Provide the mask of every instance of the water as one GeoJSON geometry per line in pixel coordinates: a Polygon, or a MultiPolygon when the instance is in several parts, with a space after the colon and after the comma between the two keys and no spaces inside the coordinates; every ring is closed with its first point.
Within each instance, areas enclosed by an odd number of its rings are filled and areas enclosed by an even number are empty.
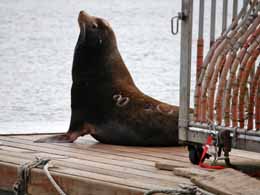
{"type": "MultiPolygon", "coordinates": [[[[171,36],[169,19],[180,11],[181,5],[181,0],[165,0],[161,1],[153,0],[132,1],[124,0],[94,0],[90,1],[76,0],[47,0],[43,1],[27,0],[0,0],[0,7],[0,125],[0,133],[21,133],[66,131],[68,127],[70,116],[71,67],[74,47],[79,33],[77,18],[79,11],[83,9],[91,14],[105,18],[110,22],[117,36],[120,51],[138,87],[147,94],[160,100],[173,104],[178,104],[179,90],[179,58],[180,54],[179,41],[179,35],[171,36]]],[[[196,43],[196,26],[194,26],[194,43],[196,43]]],[[[195,63],[195,53],[193,53],[193,63],[195,63]]],[[[191,78],[195,78],[193,69],[191,78]]],[[[194,79],[192,79],[192,85],[194,85],[194,79]]]]}

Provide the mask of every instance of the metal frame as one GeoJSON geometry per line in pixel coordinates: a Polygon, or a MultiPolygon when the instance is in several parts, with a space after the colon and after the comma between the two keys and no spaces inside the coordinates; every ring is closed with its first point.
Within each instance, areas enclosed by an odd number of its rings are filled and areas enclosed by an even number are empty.
{"type": "MultiPolygon", "coordinates": [[[[203,144],[206,142],[208,135],[212,134],[213,132],[212,128],[206,124],[192,122],[189,117],[190,99],[191,68],[192,40],[192,28],[193,6],[193,0],[182,0],[182,13],[186,17],[182,18],[181,27],[181,46],[180,69],[180,95],[179,101],[180,105],[179,114],[179,141],[182,142],[198,144],[203,144]]],[[[260,132],[252,131],[248,131],[244,129],[234,128],[229,128],[221,126],[216,126],[214,131],[214,133],[218,134],[220,130],[229,130],[232,140],[232,148],[242,149],[249,151],[260,152],[260,132]]],[[[211,20],[210,41],[213,41],[214,37],[215,29],[215,16],[216,0],[212,0],[211,11],[211,20]]],[[[222,33],[226,29],[227,13],[227,0],[223,0],[223,8],[222,33]]],[[[237,14],[237,0],[233,0],[233,19],[237,14]]],[[[244,5],[247,5],[248,0],[244,0],[244,5]]]]}
{"type": "Polygon", "coordinates": [[[180,99],[179,122],[179,140],[182,141],[187,141],[188,135],[189,116],[190,98],[190,87],[191,69],[191,65],[192,43],[192,26],[193,4],[193,0],[182,0],[182,12],[185,17],[183,19],[181,23],[181,55],[180,60],[181,64],[180,73],[180,99]]]}

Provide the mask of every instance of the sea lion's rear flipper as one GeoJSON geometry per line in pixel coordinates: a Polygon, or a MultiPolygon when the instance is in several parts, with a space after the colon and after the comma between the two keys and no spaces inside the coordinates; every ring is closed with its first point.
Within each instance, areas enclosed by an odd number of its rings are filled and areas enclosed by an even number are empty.
{"type": "Polygon", "coordinates": [[[66,133],[64,134],[62,134],[51,136],[46,137],[42,138],[39,139],[34,141],[36,143],[71,143],[76,140],[79,136],[76,135],[78,134],[66,133]]]}

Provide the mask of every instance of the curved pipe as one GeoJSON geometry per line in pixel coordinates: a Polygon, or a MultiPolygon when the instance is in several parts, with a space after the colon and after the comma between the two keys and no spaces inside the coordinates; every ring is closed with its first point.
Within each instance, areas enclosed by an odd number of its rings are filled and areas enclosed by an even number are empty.
{"type": "MultiPolygon", "coordinates": [[[[216,116],[217,124],[219,124],[220,126],[222,119],[222,103],[224,92],[224,91],[226,84],[226,79],[228,72],[230,69],[230,67],[233,62],[235,58],[236,54],[234,51],[231,51],[227,58],[226,63],[225,63],[221,73],[220,72],[220,76],[218,88],[216,98],[215,109],[216,107],[216,116]]],[[[213,101],[212,103],[214,103],[213,101]]]]}
{"type": "Polygon", "coordinates": [[[257,88],[256,104],[256,109],[255,118],[255,122],[256,130],[260,130],[260,79],[258,79],[257,88]]]}
{"type": "Polygon", "coordinates": [[[250,89],[250,95],[248,109],[248,123],[247,128],[248,130],[252,130],[253,128],[253,119],[255,103],[255,97],[257,88],[257,84],[260,79],[260,64],[257,68],[256,73],[254,75],[252,83],[250,89]]]}
{"type": "MultiPolygon", "coordinates": [[[[201,68],[203,63],[203,56],[204,42],[203,38],[199,38],[201,39],[198,39],[197,44],[197,61],[196,78],[196,82],[198,82],[200,73],[201,72],[201,68]]],[[[195,98],[194,113],[194,117],[195,121],[197,121],[198,117],[200,114],[200,104],[197,104],[198,101],[196,101],[196,96],[193,98],[195,98]]],[[[198,97],[199,98],[200,96],[200,91],[198,97]]]]}
{"type": "Polygon", "coordinates": [[[244,120],[245,122],[244,113],[244,107],[245,95],[247,87],[247,82],[251,71],[256,60],[260,53],[260,47],[257,47],[253,52],[250,58],[246,64],[245,68],[242,71],[242,75],[239,87],[239,116],[240,128],[244,128],[244,120]]]}
{"type": "Polygon", "coordinates": [[[246,52],[242,60],[238,73],[238,75],[234,83],[233,84],[232,88],[233,92],[232,101],[232,125],[233,127],[237,127],[238,125],[238,97],[239,93],[240,79],[241,78],[245,67],[247,63],[247,62],[255,49],[259,44],[260,40],[260,37],[258,37],[251,45],[246,51],[246,52]]]}
{"type": "Polygon", "coordinates": [[[230,112],[231,108],[230,106],[231,94],[231,90],[235,83],[236,79],[236,73],[238,66],[242,61],[242,60],[244,57],[248,48],[260,34],[260,27],[258,27],[256,31],[252,34],[243,46],[242,50],[241,48],[240,50],[231,66],[231,68],[225,92],[224,99],[225,97],[224,104],[225,102],[224,109],[224,118],[225,126],[230,126],[230,112]]]}
{"type": "MultiPolygon", "coordinates": [[[[255,30],[259,24],[260,20],[260,16],[259,16],[255,18],[252,24],[248,29],[244,28],[242,32],[242,29],[240,32],[242,35],[235,44],[228,56],[227,59],[226,63],[224,65],[223,69],[221,70],[216,69],[215,71],[219,71],[215,74],[217,75],[220,74],[220,76],[218,88],[216,98],[215,109],[216,107],[216,118],[217,124],[219,124],[220,125],[222,121],[222,114],[224,110],[224,106],[222,102],[223,102],[224,96],[224,91],[226,86],[227,80],[227,76],[229,71],[232,66],[234,60],[237,54],[238,49],[240,49],[246,42],[248,38],[255,30]],[[245,33],[243,33],[244,31],[245,29],[245,33]]],[[[212,104],[215,104],[214,103],[214,95],[213,98],[212,104]]],[[[212,84],[216,86],[216,82],[212,84]]],[[[213,113],[213,110],[210,112],[213,113]]],[[[213,109],[213,105],[211,106],[213,109]]]]}
{"type": "MultiPolygon", "coordinates": [[[[231,48],[237,47],[237,40],[246,33],[247,30],[250,25],[253,21],[255,17],[248,16],[245,20],[241,21],[239,25],[232,31],[229,34],[220,44],[219,46],[214,53],[213,57],[210,61],[203,79],[202,83],[201,96],[202,96],[201,101],[201,121],[204,122],[206,121],[206,113],[209,112],[209,104],[207,104],[207,93],[209,84],[213,74],[215,70],[215,64],[221,64],[221,62],[231,48]]],[[[212,106],[211,104],[209,118],[210,116],[213,120],[213,108],[212,110],[213,104],[212,106]]],[[[214,99],[210,98],[211,102],[209,102],[214,104],[214,99]]],[[[243,44],[243,41],[242,43],[239,44],[243,44]]]]}

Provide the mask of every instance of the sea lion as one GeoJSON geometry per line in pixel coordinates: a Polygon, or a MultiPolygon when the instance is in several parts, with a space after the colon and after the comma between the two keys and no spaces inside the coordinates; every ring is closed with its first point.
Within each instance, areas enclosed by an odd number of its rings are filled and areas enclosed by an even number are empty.
{"type": "Polygon", "coordinates": [[[136,86],[119,52],[117,45],[116,37],[110,25],[106,20],[92,16],[83,11],[79,13],[78,21],[80,29],[80,34],[75,49],[72,70],[72,78],[73,82],[71,90],[71,120],[69,129],[67,133],[37,140],[36,142],[72,142],[80,136],[90,134],[96,139],[102,143],[119,145],[140,146],[172,146],[178,144],[178,107],[163,103],[148,96],[141,92],[136,86]]]}

